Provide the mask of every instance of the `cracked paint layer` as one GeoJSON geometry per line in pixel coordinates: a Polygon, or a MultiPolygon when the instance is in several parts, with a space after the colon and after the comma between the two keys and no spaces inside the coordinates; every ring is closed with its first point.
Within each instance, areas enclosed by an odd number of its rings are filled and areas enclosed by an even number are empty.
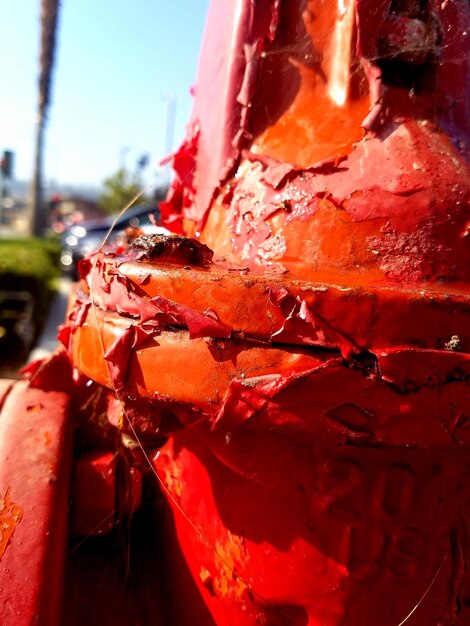
{"type": "Polygon", "coordinates": [[[183,146],[171,159],[177,174],[162,212],[164,221],[176,231],[200,240],[210,250],[204,263],[179,251],[192,245],[189,240],[161,240],[178,254],[159,255],[139,245],[96,255],[83,263],[74,305],[61,335],[76,368],[109,390],[106,417],[135,448],[146,447],[173,510],[179,544],[215,623],[344,626],[378,622],[392,626],[414,619],[417,624],[467,625],[469,493],[470,385],[469,271],[470,176],[468,164],[468,55],[470,15],[468,3],[458,0],[422,3],[361,0],[336,3],[306,1],[212,2],[191,124],[183,146]]]}

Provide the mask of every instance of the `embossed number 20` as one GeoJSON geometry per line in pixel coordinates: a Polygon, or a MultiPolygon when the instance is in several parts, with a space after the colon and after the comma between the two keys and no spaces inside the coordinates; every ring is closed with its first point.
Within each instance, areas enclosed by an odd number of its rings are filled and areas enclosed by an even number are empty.
{"type": "Polygon", "coordinates": [[[384,467],[368,470],[355,459],[345,456],[329,457],[321,467],[317,485],[321,512],[341,522],[342,532],[339,548],[339,559],[347,565],[350,574],[364,580],[374,577],[381,573],[388,572],[393,576],[403,580],[408,580],[415,577],[424,554],[424,538],[419,530],[407,524],[408,518],[417,487],[415,474],[412,468],[404,463],[391,463],[384,467]]]}

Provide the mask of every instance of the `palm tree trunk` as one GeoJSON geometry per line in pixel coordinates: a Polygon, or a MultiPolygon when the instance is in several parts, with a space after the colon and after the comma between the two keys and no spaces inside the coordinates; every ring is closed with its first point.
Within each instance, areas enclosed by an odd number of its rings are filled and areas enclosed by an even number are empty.
{"type": "Polygon", "coordinates": [[[46,224],[45,206],[43,194],[43,164],[46,120],[50,97],[52,78],[52,71],[54,63],[56,44],[57,25],[59,10],[59,0],[41,0],[41,36],[38,103],[35,142],[35,156],[31,188],[30,233],[38,236],[42,235],[46,224]]]}

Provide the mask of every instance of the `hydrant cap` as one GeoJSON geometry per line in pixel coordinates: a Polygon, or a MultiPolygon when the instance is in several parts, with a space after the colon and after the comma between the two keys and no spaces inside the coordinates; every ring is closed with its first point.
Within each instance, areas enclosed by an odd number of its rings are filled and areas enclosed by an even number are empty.
{"type": "Polygon", "coordinates": [[[469,78],[470,10],[465,2],[429,3],[426,9],[368,0],[344,3],[318,2],[225,2],[214,0],[211,5],[196,88],[192,124],[185,144],[172,159],[177,174],[170,195],[161,210],[166,223],[191,235],[197,234],[220,256],[250,264],[279,263],[293,270],[300,265],[310,268],[312,280],[327,275],[355,280],[352,275],[367,276],[372,282],[469,281],[470,181],[467,144],[470,135],[466,107],[469,78]]]}

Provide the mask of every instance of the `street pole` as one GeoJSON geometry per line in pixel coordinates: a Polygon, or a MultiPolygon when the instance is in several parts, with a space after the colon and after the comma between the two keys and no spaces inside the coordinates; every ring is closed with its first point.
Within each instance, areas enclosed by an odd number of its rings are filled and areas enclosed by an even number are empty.
{"type": "Polygon", "coordinates": [[[44,214],[43,197],[43,190],[42,186],[43,182],[43,153],[44,131],[44,116],[39,112],[36,124],[35,147],[35,157],[33,177],[31,191],[30,235],[40,236],[43,234],[45,218],[44,214]]]}

